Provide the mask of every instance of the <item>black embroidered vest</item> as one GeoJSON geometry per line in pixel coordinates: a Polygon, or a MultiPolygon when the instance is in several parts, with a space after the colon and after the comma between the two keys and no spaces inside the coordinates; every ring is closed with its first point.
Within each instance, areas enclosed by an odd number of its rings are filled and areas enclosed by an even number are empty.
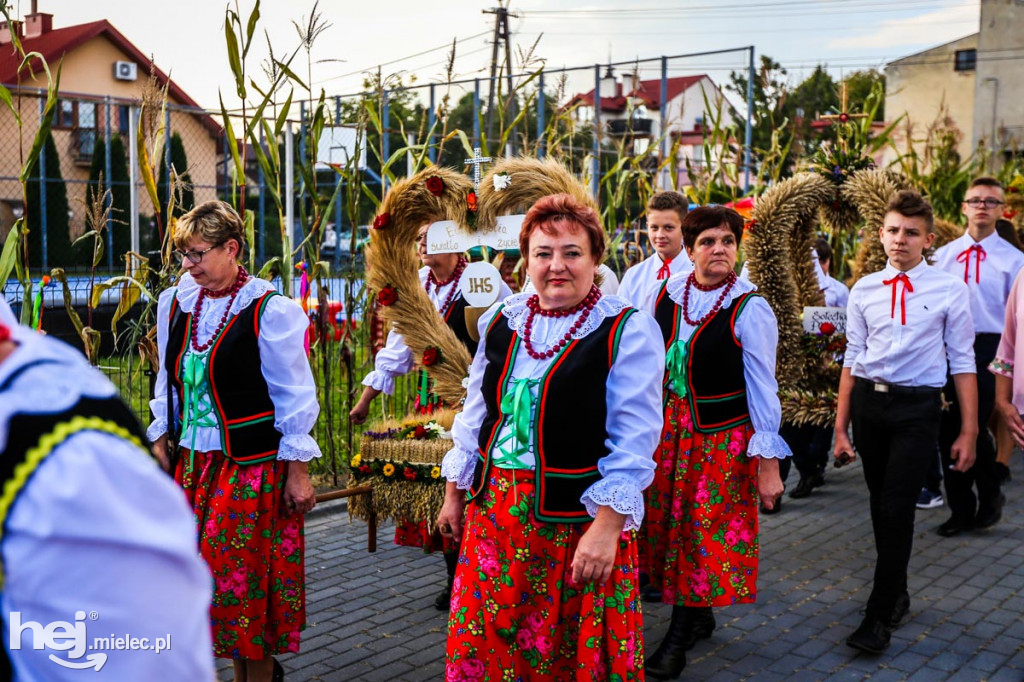
{"type": "Polygon", "coordinates": [[[476,351],[479,343],[471,337],[467,328],[466,321],[465,311],[468,306],[467,302],[460,292],[458,296],[454,298],[449,306],[447,311],[442,311],[442,315],[445,322],[452,330],[456,336],[466,347],[469,352],[471,357],[475,356],[476,351]]]}
{"type": "MultiPolygon", "coordinates": [[[[750,421],[741,344],[735,335],[736,319],[749,301],[758,294],[750,292],[739,296],[695,330],[687,343],[686,363],[687,397],[690,406],[695,432],[712,434],[750,421]]],[[[661,286],[655,305],[655,318],[662,332],[667,352],[678,339],[678,332],[682,322],[682,307],[672,300],[666,290],[667,282],[661,286]]]]}
{"type": "MultiPolygon", "coordinates": [[[[207,373],[214,410],[220,429],[222,450],[226,457],[239,464],[252,464],[275,459],[282,434],[275,428],[274,407],[261,368],[258,340],[261,317],[269,299],[280,294],[268,292],[231,318],[209,350],[207,373]]],[[[165,368],[180,405],[184,409],[182,374],[184,369],[184,357],[190,341],[191,329],[195,321],[192,314],[181,311],[175,297],[171,309],[165,363],[165,368]]],[[[183,420],[183,412],[179,412],[178,419],[183,420]]]]}
{"type": "MultiPolygon", "coordinates": [[[[592,521],[580,499],[585,490],[601,478],[596,462],[609,453],[606,443],[606,384],[609,372],[617,354],[622,331],[627,320],[637,310],[628,307],[615,316],[606,318],[596,330],[584,338],[571,341],[555,358],[540,382],[534,425],[535,484],[536,488],[534,515],[543,522],[580,523],[592,521]]],[[[487,408],[487,414],[481,426],[479,438],[479,455],[469,499],[474,500],[484,486],[492,463],[492,453],[505,416],[501,410],[501,398],[508,386],[517,354],[525,351],[519,336],[510,329],[500,308],[489,325],[484,341],[488,363],[481,386],[487,408]]]]}

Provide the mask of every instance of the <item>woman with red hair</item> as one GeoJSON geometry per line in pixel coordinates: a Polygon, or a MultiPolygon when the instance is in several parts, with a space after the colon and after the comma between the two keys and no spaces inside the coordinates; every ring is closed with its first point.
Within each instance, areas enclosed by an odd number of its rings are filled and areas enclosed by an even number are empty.
{"type": "Polygon", "coordinates": [[[479,324],[481,341],[472,366],[466,405],[453,426],[454,445],[441,466],[448,483],[438,524],[442,533],[464,537],[453,592],[447,651],[447,679],[643,680],[642,636],[635,533],[644,517],[643,490],[654,477],[653,455],[661,425],[662,342],[654,320],[616,296],[602,296],[593,279],[605,249],[605,234],[594,211],[566,193],[542,198],[529,210],[522,227],[519,246],[536,293],[515,294],[482,315],[479,324]]]}

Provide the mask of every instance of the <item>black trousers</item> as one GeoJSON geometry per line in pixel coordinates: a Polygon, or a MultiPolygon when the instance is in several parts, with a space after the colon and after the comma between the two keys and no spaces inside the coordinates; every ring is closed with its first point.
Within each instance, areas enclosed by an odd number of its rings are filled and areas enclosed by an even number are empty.
{"type": "Polygon", "coordinates": [[[907,591],[907,570],[912,547],[916,505],[931,459],[935,457],[935,444],[939,428],[941,405],[940,392],[911,394],[877,393],[858,380],[853,389],[851,405],[853,440],[861,459],[865,478],[870,495],[870,509],[877,556],[873,588],[867,607],[867,614],[887,621],[899,595],[907,591]]]}
{"type": "Polygon", "coordinates": [[[791,459],[799,474],[801,480],[824,472],[828,463],[832,442],[833,428],[812,425],[795,426],[791,424],[783,424],[780,430],[780,434],[789,446],[793,454],[792,458],[785,458],[780,463],[780,474],[784,482],[790,470],[788,461],[791,459]]]}
{"type": "Polygon", "coordinates": [[[951,376],[944,389],[945,396],[951,407],[942,414],[939,441],[946,492],[946,501],[949,505],[953,516],[966,522],[972,522],[978,512],[992,509],[997,504],[1000,493],[1000,485],[996,469],[996,450],[994,440],[987,425],[994,407],[995,377],[987,369],[998,348],[1000,334],[977,334],[974,345],[976,359],[978,394],[978,438],[976,444],[976,462],[966,473],[949,470],[951,463],[950,452],[951,446],[959,434],[961,426],[959,404],[951,376]]]}

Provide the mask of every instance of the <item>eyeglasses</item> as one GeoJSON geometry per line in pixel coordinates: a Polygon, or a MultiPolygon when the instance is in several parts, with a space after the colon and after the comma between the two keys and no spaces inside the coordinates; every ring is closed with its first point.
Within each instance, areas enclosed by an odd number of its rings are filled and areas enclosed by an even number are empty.
{"type": "Polygon", "coordinates": [[[992,209],[1004,204],[1005,202],[991,197],[983,199],[974,197],[976,198],[971,198],[964,201],[965,204],[974,208],[978,208],[983,206],[988,209],[992,209]]]}
{"type": "Polygon", "coordinates": [[[188,251],[175,250],[174,253],[180,263],[184,264],[186,259],[192,263],[197,265],[201,263],[204,255],[212,250],[224,245],[222,244],[218,244],[201,251],[192,250],[188,251]]]}

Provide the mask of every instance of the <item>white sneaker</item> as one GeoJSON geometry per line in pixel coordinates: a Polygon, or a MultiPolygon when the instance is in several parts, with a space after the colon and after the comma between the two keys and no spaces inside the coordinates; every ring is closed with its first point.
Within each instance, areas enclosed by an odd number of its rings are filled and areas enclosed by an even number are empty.
{"type": "Polygon", "coordinates": [[[944,502],[942,495],[939,493],[935,493],[925,488],[920,493],[916,506],[919,509],[928,509],[937,508],[943,506],[944,502]]]}

